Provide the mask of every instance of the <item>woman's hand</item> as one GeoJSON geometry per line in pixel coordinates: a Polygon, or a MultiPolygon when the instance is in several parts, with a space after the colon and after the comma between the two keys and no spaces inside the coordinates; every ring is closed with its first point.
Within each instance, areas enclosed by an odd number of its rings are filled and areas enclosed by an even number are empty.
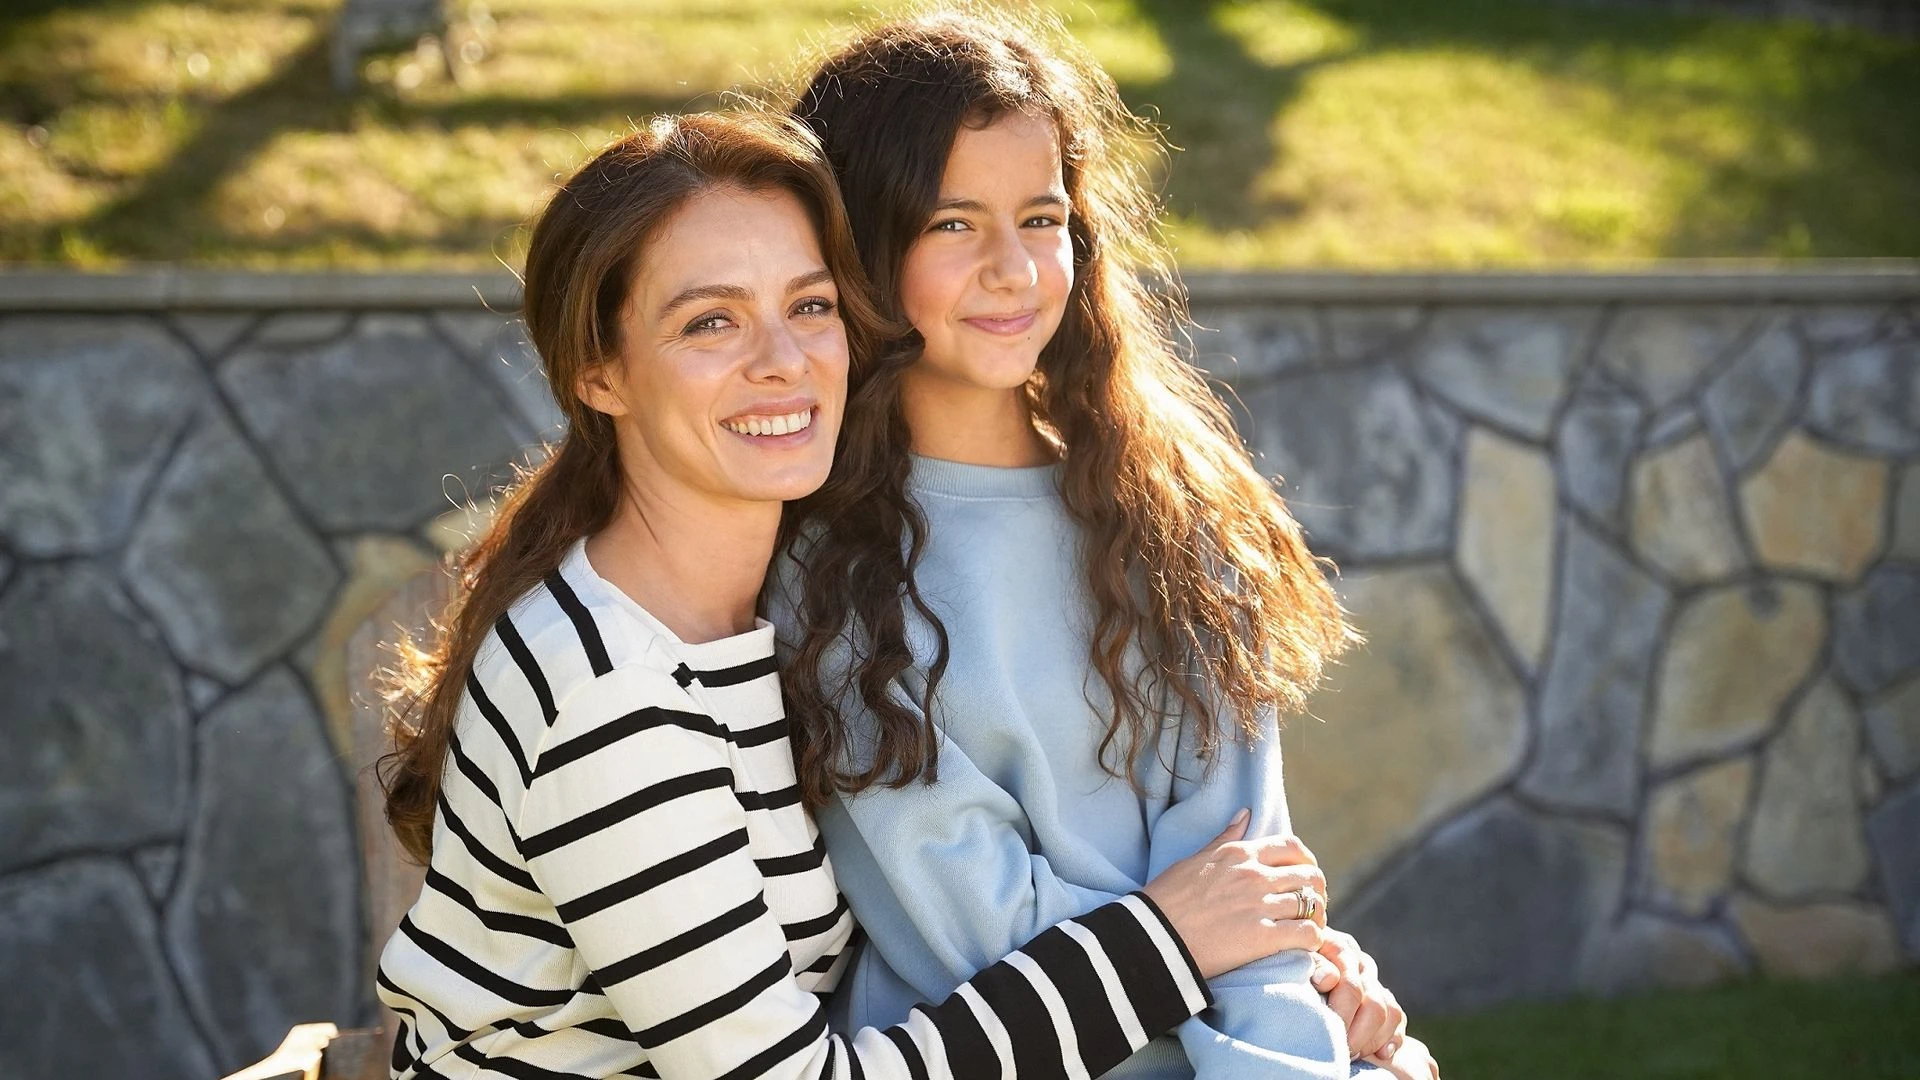
{"type": "Polygon", "coordinates": [[[1379,980],[1377,967],[1351,935],[1329,929],[1314,961],[1313,986],[1328,997],[1328,1004],[1346,1025],[1351,1056],[1385,1066],[1391,1059],[1405,1037],[1406,1015],[1391,992],[1379,980]]]}
{"type": "Polygon", "coordinates": [[[1300,840],[1290,836],[1244,840],[1249,813],[1242,809],[1226,830],[1197,853],[1169,867],[1142,888],[1174,926],[1205,978],[1211,978],[1258,959],[1291,949],[1318,951],[1324,943],[1325,878],[1300,840]]]}

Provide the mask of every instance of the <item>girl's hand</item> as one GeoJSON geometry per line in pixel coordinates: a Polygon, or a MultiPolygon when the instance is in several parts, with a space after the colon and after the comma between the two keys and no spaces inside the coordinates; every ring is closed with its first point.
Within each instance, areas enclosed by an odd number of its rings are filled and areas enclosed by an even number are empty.
{"type": "Polygon", "coordinates": [[[1417,1039],[1406,1037],[1401,1041],[1389,1059],[1372,1058],[1368,1060],[1383,1067],[1386,1072],[1398,1080],[1440,1080],[1440,1069],[1427,1047],[1417,1039]]]}
{"type": "Polygon", "coordinates": [[[1205,978],[1211,978],[1258,959],[1291,949],[1318,951],[1324,943],[1325,878],[1304,846],[1292,836],[1243,839],[1250,814],[1243,809],[1226,830],[1197,853],[1169,867],[1142,888],[1174,926],[1205,978]]]}
{"type": "Polygon", "coordinates": [[[1380,982],[1377,967],[1350,934],[1328,930],[1314,962],[1313,986],[1328,997],[1328,1004],[1346,1025],[1351,1056],[1385,1066],[1405,1037],[1406,1015],[1390,990],[1380,982]]]}

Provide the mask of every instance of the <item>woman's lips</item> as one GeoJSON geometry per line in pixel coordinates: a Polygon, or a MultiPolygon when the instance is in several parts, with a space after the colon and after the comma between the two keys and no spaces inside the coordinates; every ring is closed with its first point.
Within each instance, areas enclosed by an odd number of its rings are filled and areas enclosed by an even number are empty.
{"type": "Polygon", "coordinates": [[[1003,336],[1011,336],[1023,333],[1032,326],[1037,316],[1037,311],[1031,310],[1005,316],[979,316],[971,317],[961,320],[966,324],[988,333],[1003,336]]]}

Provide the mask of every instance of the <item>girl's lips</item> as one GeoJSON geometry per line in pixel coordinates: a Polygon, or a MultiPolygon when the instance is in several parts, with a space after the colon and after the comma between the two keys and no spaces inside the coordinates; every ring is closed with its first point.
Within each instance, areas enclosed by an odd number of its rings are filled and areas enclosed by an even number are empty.
{"type": "Polygon", "coordinates": [[[1016,335],[1024,332],[1032,326],[1037,316],[1037,311],[1029,311],[1006,317],[977,316],[961,320],[969,325],[988,333],[1005,336],[1016,335]]]}

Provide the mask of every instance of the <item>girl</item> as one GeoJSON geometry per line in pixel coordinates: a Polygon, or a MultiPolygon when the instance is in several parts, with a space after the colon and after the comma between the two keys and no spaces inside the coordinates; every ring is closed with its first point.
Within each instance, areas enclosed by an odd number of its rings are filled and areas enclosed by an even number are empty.
{"type": "MultiPolygon", "coordinates": [[[[786,673],[798,755],[830,847],[870,941],[846,994],[854,1023],[890,1023],[1063,916],[1126,894],[1220,828],[1237,806],[1255,806],[1260,829],[1287,831],[1274,710],[1300,708],[1326,662],[1355,639],[1297,525],[1241,447],[1225,411],[1173,346],[1182,310],[1143,285],[1143,271],[1172,280],[1134,147],[1145,132],[1104,75],[1052,26],[1049,41],[1011,16],[942,14],[878,27],[828,59],[800,96],[793,112],[819,134],[841,186],[865,268],[884,307],[912,330],[854,383],[843,442],[830,480],[793,513],[774,611],[792,655],[786,673]]],[[[1217,1008],[1128,1060],[1114,1076],[1347,1076],[1350,1050],[1407,1077],[1438,1074],[1386,994],[1343,1024],[1315,994],[1308,953],[1280,955],[1212,982],[1217,1008]]]]}
{"type": "Polygon", "coordinates": [[[877,328],[836,189],[811,137],[798,125],[698,116],[661,121],[605,150],[561,187],[534,227],[525,273],[526,325],[570,422],[564,440],[511,494],[463,569],[461,595],[435,652],[411,658],[410,721],[386,770],[389,821],[429,868],[423,892],[380,958],[379,997],[403,1018],[391,1060],[394,1077],[1001,1077],[1004,1054],[1035,1076],[1093,1076],[1209,1003],[1203,979],[1281,948],[1313,948],[1320,927],[1291,915],[1320,877],[1283,843],[1233,843],[1237,828],[1131,895],[1081,908],[968,978],[944,1004],[844,1038],[829,1034],[820,998],[845,971],[853,925],[799,791],[773,663],[772,627],[754,615],[785,502],[813,492],[828,473],[850,368],[869,357],[877,328]]]}

